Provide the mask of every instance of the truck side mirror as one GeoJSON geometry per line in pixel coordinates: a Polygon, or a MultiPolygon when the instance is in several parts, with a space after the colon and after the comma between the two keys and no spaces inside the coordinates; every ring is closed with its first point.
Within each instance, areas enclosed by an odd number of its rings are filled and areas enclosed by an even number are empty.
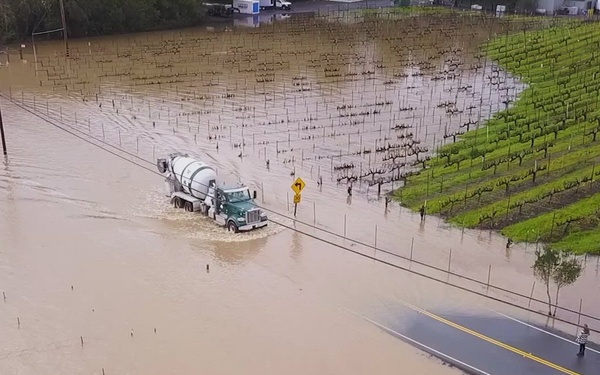
{"type": "Polygon", "coordinates": [[[257,197],[257,192],[255,189],[253,192],[253,199],[256,199],[257,197]]]}

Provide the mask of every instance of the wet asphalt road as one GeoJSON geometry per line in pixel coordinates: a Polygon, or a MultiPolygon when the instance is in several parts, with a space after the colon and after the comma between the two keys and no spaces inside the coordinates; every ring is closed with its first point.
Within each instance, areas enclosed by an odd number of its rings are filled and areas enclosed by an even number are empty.
{"type": "Polygon", "coordinates": [[[471,374],[482,375],[557,375],[561,374],[576,375],[594,375],[599,373],[600,365],[600,352],[593,344],[589,344],[584,358],[577,357],[578,345],[574,342],[574,338],[560,332],[551,332],[545,328],[498,314],[487,316],[433,313],[416,308],[410,311],[409,316],[388,321],[385,325],[388,332],[471,374]]]}

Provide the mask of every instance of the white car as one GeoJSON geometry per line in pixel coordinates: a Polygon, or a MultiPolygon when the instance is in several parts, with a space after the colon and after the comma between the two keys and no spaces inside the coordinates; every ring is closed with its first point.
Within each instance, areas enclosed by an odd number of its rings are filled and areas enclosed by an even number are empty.
{"type": "Polygon", "coordinates": [[[290,10],[291,8],[292,3],[284,0],[276,0],[275,4],[275,8],[280,9],[286,10],[290,10]]]}

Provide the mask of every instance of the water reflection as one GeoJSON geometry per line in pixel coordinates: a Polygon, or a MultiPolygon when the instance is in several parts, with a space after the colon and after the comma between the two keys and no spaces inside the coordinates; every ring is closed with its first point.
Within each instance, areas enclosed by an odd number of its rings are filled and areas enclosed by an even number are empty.
{"type": "MultiPolygon", "coordinates": [[[[2,172],[0,175],[0,200],[2,209],[0,209],[0,217],[5,224],[7,229],[5,233],[0,236],[3,240],[2,243],[6,245],[6,248],[16,248],[18,244],[17,245],[18,238],[14,235],[20,225],[21,221],[19,217],[17,206],[17,199],[15,196],[16,183],[15,185],[16,174],[8,157],[2,156],[2,172]],[[5,195],[1,193],[5,191],[5,195]]],[[[2,225],[0,225],[0,233],[2,233],[1,229],[2,225]]]]}

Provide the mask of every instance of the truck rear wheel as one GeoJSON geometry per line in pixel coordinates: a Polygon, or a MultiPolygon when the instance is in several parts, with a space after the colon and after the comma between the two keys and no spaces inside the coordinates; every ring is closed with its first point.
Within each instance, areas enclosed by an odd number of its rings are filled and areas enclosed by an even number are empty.
{"type": "Polygon", "coordinates": [[[182,199],[178,197],[174,197],[173,200],[173,204],[175,208],[181,208],[183,207],[183,203],[182,199]]]}
{"type": "Polygon", "coordinates": [[[193,204],[190,202],[186,202],[185,201],[184,206],[185,211],[189,212],[193,212],[193,204]]]}
{"type": "Polygon", "coordinates": [[[239,231],[237,226],[236,223],[230,220],[228,223],[228,230],[235,233],[239,233],[237,232],[239,231]]]}

